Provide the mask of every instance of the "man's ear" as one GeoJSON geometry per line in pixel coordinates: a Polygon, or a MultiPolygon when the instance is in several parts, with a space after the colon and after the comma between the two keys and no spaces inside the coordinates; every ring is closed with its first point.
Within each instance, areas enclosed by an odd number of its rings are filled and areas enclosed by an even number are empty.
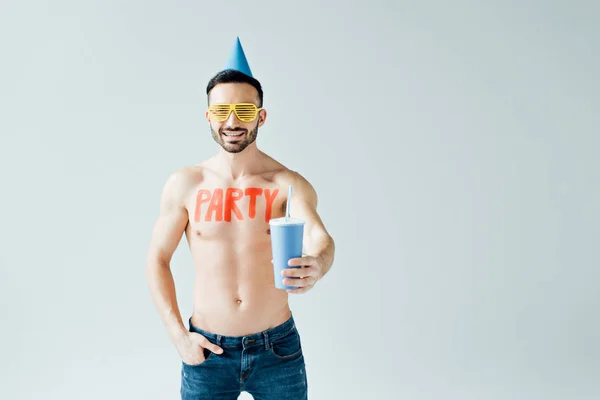
{"type": "Polygon", "coordinates": [[[259,127],[263,125],[265,123],[267,115],[267,111],[264,109],[263,109],[259,111],[259,121],[258,125],[259,127]]]}

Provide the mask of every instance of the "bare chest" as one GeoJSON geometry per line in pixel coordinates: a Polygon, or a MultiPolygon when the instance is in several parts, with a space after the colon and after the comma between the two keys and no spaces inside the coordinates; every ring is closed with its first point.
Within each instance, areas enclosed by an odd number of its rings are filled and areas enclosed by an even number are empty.
{"type": "Polygon", "coordinates": [[[244,185],[216,184],[204,184],[198,186],[188,200],[187,205],[190,228],[194,237],[204,239],[216,239],[223,240],[228,238],[235,239],[242,237],[254,238],[259,239],[255,235],[265,236],[269,234],[269,219],[283,216],[283,209],[287,195],[274,183],[251,182],[244,185]]]}

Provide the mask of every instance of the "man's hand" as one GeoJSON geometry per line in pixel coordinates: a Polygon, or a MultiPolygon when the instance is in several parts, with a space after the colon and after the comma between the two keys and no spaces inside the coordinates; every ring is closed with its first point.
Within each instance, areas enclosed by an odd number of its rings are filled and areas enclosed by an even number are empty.
{"type": "Polygon", "coordinates": [[[295,286],[298,288],[286,290],[288,293],[297,294],[304,293],[311,289],[322,276],[322,265],[318,258],[313,256],[305,255],[303,257],[290,259],[288,263],[289,267],[301,267],[299,268],[293,268],[282,270],[283,284],[289,286],[295,286]]]}
{"type": "Polygon", "coordinates": [[[184,362],[190,365],[197,365],[205,361],[204,348],[216,354],[220,354],[224,351],[218,346],[213,344],[201,334],[194,332],[185,332],[175,343],[176,348],[184,362]]]}

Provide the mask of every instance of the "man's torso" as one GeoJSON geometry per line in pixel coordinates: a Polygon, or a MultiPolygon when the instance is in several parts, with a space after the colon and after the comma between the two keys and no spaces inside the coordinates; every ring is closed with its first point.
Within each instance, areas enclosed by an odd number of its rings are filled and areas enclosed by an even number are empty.
{"type": "Polygon", "coordinates": [[[185,201],[188,217],[188,223],[185,233],[195,267],[193,324],[202,329],[223,335],[233,336],[244,335],[262,331],[281,324],[289,318],[288,293],[274,287],[269,224],[269,219],[284,216],[290,171],[273,161],[264,172],[235,180],[229,179],[204,164],[190,168],[192,184],[185,201]]]}

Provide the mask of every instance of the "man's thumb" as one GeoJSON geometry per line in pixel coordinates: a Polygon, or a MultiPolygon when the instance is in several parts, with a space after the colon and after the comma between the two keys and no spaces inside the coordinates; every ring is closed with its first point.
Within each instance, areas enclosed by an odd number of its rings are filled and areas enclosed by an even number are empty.
{"type": "Polygon", "coordinates": [[[196,338],[196,343],[202,347],[207,349],[214,353],[219,354],[221,354],[223,351],[220,347],[212,343],[205,337],[199,334],[197,334],[193,336],[196,338]]]}

